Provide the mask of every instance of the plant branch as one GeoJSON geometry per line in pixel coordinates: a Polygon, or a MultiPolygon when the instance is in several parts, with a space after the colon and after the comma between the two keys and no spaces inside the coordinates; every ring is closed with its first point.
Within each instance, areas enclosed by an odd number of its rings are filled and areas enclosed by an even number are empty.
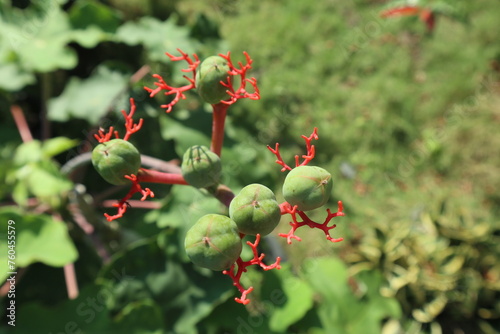
{"type": "Polygon", "coordinates": [[[24,142],[28,142],[34,139],[33,138],[33,137],[30,130],[23,112],[21,108],[20,107],[16,105],[12,105],[10,109],[12,115],[14,119],[14,121],[20,134],[21,138],[24,142]]]}
{"type": "Polygon", "coordinates": [[[212,137],[211,144],[211,150],[219,156],[221,156],[222,146],[223,146],[224,134],[225,119],[227,114],[227,110],[230,105],[220,103],[212,105],[213,109],[212,137]]]}

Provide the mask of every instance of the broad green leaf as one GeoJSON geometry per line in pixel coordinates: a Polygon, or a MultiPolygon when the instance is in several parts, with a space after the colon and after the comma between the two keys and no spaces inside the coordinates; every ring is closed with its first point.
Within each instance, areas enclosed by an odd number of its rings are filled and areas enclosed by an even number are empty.
{"type": "Polygon", "coordinates": [[[33,140],[28,142],[23,143],[17,147],[14,157],[14,161],[15,165],[19,166],[23,166],[29,163],[41,161],[42,157],[42,151],[41,149],[42,145],[40,141],[36,140],[33,140]]]}
{"type": "Polygon", "coordinates": [[[74,140],[64,137],[57,137],[46,140],[42,144],[42,153],[44,157],[50,158],[55,156],[71,148],[75,147],[78,143],[78,141],[74,140]]]}
{"type": "Polygon", "coordinates": [[[49,200],[49,197],[55,196],[60,198],[65,197],[62,195],[72,189],[72,182],[67,177],[63,176],[57,167],[50,160],[45,162],[31,165],[31,170],[26,180],[29,189],[31,193],[42,200],[49,200]]]}
{"type": "Polygon", "coordinates": [[[128,82],[127,76],[110,70],[104,66],[100,66],[93,75],[86,79],[72,77],[61,95],[50,100],[48,104],[48,116],[50,120],[62,122],[66,121],[73,117],[84,119],[93,124],[97,122],[108,110],[113,104],[116,98],[125,88],[128,82]]]}
{"type": "MultiPolygon", "coordinates": [[[[67,227],[63,222],[56,220],[51,216],[43,214],[31,215],[33,214],[25,214],[15,207],[5,207],[0,210],[0,227],[1,231],[0,246],[0,250],[3,254],[7,254],[7,241],[8,221],[11,220],[16,223],[11,226],[15,227],[15,248],[16,256],[14,261],[16,267],[25,267],[36,262],[41,262],[54,267],[60,267],[75,261],[79,255],[68,233],[67,227]]],[[[0,261],[0,276],[2,280],[6,277],[6,273],[16,269],[7,267],[7,261],[0,261]]]]}
{"type": "Polygon", "coordinates": [[[301,319],[313,306],[313,298],[314,294],[312,288],[303,280],[295,276],[291,271],[289,265],[283,265],[281,269],[272,272],[280,279],[281,284],[280,288],[273,290],[269,298],[275,298],[274,304],[275,304],[274,312],[270,314],[269,327],[278,332],[285,332],[289,326],[301,319]]]}
{"type": "Polygon", "coordinates": [[[0,89],[4,89],[10,91],[16,91],[22,89],[25,85],[31,84],[35,82],[35,76],[31,73],[22,69],[20,66],[14,63],[6,63],[0,58],[0,62],[5,63],[0,67],[0,89]]]}
{"type": "MultiPolygon", "coordinates": [[[[168,329],[178,334],[196,333],[196,325],[201,319],[209,314],[216,305],[229,297],[232,286],[220,272],[200,271],[191,264],[186,264],[180,260],[178,254],[181,250],[169,255],[160,247],[155,239],[149,239],[130,245],[126,251],[115,255],[111,263],[102,271],[100,280],[109,285],[113,295],[114,302],[113,309],[118,311],[123,309],[128,303],[145,298],[152,298],[162,309],[162,314],[167,315],[163,318],[168,329]]],[[[176,244],[180,236],[173,230],[167,230],[163,240],[163,244],[176,244]]]]}
{"type": "Polygon", "coordinates": [[[151,17],[146,16],[135,22],[128,22],[124,24],[118,29],[117,34],[118,39],[129,45],[134,45],[143,44],[148,51],[148,55],[151,60],[164,62],[169,60],[165,52],[175,53],[178,48],[189,54],[195,52],[196,42],[189,37],[189,28],[176,25],[174,16],[163,22],[151,17]]]}
{"type": "Polygon", "coordinates": [[[19,47],[15,49],[18,54],[23,65],[30,69],[40,72],[48,72],[57,69],[70,69],[77,65],[77,56],[75,51],[67,46],[71,39],[71,29],[66,14],[60,10],[57,5],[50,5],[47,10],[47,14],[42,20],[38,21],[33,20],[27,22],[23,25],[11,28],[11,33],[16,34],[17,38],[16,42],[19,47]],[[24,33],[27,26],[30,27],[29,33],[24,33]]]}
{"type": "Polygon", "coordinates": [[[73,4],[69,12],[69,18],[72,26],[76,29],[86,30],[90,27],[94,27],[103,32],[114,33],[120,25],[120,20],[119,13],[114,9],[96,1],[86,0],[88,1],[79,1],[73,4]]]}

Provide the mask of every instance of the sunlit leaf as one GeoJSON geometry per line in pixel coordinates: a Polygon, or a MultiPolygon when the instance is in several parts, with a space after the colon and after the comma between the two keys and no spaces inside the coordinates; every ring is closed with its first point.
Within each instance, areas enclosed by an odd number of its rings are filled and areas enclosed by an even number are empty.
{"type": "Polygon", "coordinates": [[[97,68],[94,74],[86,79],[80,79],[76,77],[72,77],[61,95],[50,100],[48,106],[48,115],[51,120],[62,122],[66,121],[72,117],[83,119],[93,124],[97,122],[112,106],[116,98],[126,87],[128,80],[126,76],[118,72],[113,71],[103,66],[97,68]]]}
{"type": "MultiPolygon", "coordinates": [[[[75,261],[78,257],[78,253],[73,243],[68,234],[67,226],[63,222],[56,220],[51,216],[43,214],[39,214],[35,215],[22,213],[19,209],[12,207],[5,207],[0,209],[0,226],[2,233],[0,240],[0,249],[3,254],[7,254],[7,248],[8,244],[7,235],[9,221],[15,221],[13,225],[15,233],[15,267],[25,267],[35,262],[41,262],[51,266],[60,267],[64,265],[75,261]]],[[[0,274],[2,281],[6,276],[8,272],[15,271],[15,268],[9,268],[7,261],[0,261],[0,268],[1,272],[0,274]]]]}

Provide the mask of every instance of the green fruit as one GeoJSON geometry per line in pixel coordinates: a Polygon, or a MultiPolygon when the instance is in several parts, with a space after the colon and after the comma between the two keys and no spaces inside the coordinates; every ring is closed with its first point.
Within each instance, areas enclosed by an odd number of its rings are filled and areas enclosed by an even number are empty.
{"type": "Polygon", "coordinates": [[[92,153],[92,164],[99,174],[108,182],[115,185],[122,185],[131,182],[123,176],[137,173],[141,164],[141,159],[139,151],[130,142],[120,139],[114,139],[109,141],[102,143],[95,147],[92,153]]]}
{"type": "Polygon", "coordinates": [[[322,168],[314,166],[300,166],[291,170],[286,177],[283,186],[283,195],[286,201],[293,206],[293,205],[297,205],[299,210],[304,211],[312,210],[322,206],[328,201],[332,188],[332,181],[331,174],[322,168]]]}
{"type": "Polygon", "coordinates": [[[181,168],[184,179],[191,185],[198,188],[205,188],[220,183],[222,165],[219,156],[204,146],[197,145],[190,148],[184,154],[181,168]]]}
{"type": "Polygon", "coordinates": [[[239,258],[242,248],[242,242],[235,222],[226,216],[215,214],[207,214],[199,219],[188,231],[185,240],[185,246],[186,252],[193,263],[201,267],[207,268],[216,271],[220,271],[229,268],[239,258]]]}
{"type": "Polygon", "coordinates": [[[269,234],[276,227],[280,220],[281,216],[280,208],[273,192],[268,188],[259,184],[252,184],[243,188],[240,192],[231,202],[229,208],[229,215],[236,223],[240,232],[246,234],[253,235],[260,234],[263,236],[269,234]]]}
{"type": "Polygon", "coordinates": [[[217,104],[222,100],[226,100],[230,97],[227,93],[227,87],[224,87],[220,82],[226,82],[229,75],[228,72],[230,69],[227,60],[219,56],[212,56],[207,58],[203,61],[198,69],[195,80],[196,89],[201,98],[206,102],[212,104],[217,104]]]}

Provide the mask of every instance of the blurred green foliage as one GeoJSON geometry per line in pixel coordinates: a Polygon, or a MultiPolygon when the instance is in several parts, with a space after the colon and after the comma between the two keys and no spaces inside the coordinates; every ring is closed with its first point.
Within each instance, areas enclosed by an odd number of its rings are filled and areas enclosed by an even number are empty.
{"type": "MultiPolygon", "coordinates": [[[[23,273],[16,286],[17,328],[0,327],[0,333],[216,333],[500,333],[500,153],[500,37],[498,33],[499,6],[496,0],[421,2],[436,11],[436,28],[430,35],[417,16],[382,20],[378,13],[399,3],[392,1],[330,1],[270,0],[265,2],[214,0],[155,1],[99,1],[0,1],[0,228],[0,253],[7,254],[7,220],[17,222],[17,270],[23,273]],[[181,64],[169,62],[164,52],[177,53],[176,48],[205,57],[230,50],[234,58],[243,60],[242,51],[247,51],[254,61],[251,74],[259,80],[260,101],[241,101],[230,108],[222,157],[224,182],[236,192],[247,184],[261,182],[275,191],[280,201],[283,176],[266,146],[280,141],[283,157],[292,164],[294,155],[304,152],[300,134],[309,135],[316,125],[319,129],[315,162],[335,176],[331,208],[338,199],[344,201],[347,216],[338,220],[335,233],[346,240],[333,246],[317,231],[298,230],[303,241],[289,246],[271,236],[264,245],[269,259],[278,254],[289,259],[280,271],[248,271],[242,283],[256,287],[248,308],[233,302],[236,290],[226,276],[191,266],[182,248],[185,231],[204,213],[227,213],[218,201],[190,187],[154,185],[156,209],[131,209],[119,223],[105,223],[103,201],[120,198],[127,189],[106,185],[88,165],[68,166],[95,146],[92,135],[99,127],[123,129],[120,109],[129,109],[128,97],[134,97],[138,106],[137,116],[145,119],[144,129],[130,140],[144,153],[167,161],[179,159],[188,146],[210,144],[211,111],[192,93],[167,116],[159,107],[166,97],[149,99],[142,86],[153,87],[153,79],[143,72],[158,73],[174,84],[183,84],[181,64]],[[12,104],[21,106],[35,140],[22,144],[10,111],[12,104]],[[62,266],[74,263],[80,293],[77,299],[68,300],[62,266]],[[87,234],[77,220],[83,215],[94,230],[87,234]]],[[[289,223],[283,218],[278,232],[287,232],[289,223]]],[[[2,279],[9,272],[2,262],[2,279]]],[[[325,212],[314,212],[320,221],[325,212]]]]}

